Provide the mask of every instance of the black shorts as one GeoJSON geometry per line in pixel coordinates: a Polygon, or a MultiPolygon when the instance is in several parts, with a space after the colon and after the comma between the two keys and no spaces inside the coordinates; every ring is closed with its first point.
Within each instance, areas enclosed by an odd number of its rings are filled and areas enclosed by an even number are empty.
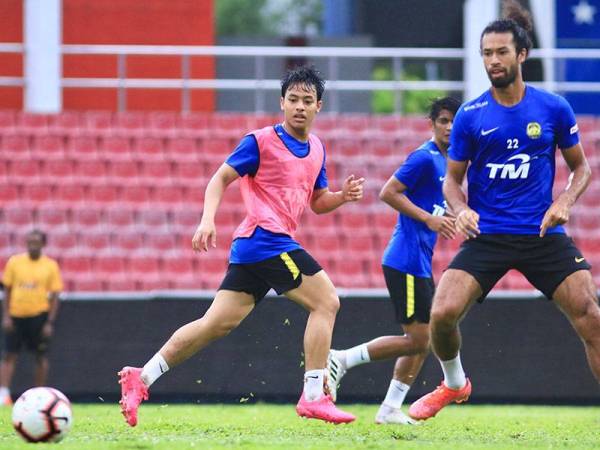
{"type": "Polygon", "coordinates": [[[382,265],[384,276],[389,293],[394,306],[397,322],[404,324],[409,324],[415,321],[422,323],[429,323],[431,306],[435,288],[433,278],[426,278],[418,277],[408,274],[387,266],[382,265]]]}
{"type": "Polygon", "coordinates": [[[304,249],[297,249],[256,263],[240,264],[230,263],[226,274],[218,290],[229,290],[248,293],[253,295],[257,303],[264,297],[271,288],[280,294],[299,287],[302,281],[302,274],[312,276],[323,269],[304,249]]]}
{"type": "Polygon", "coordinates": [[[480,285],[483,294],[479,301],[483,300],[496,283],[511,269],[515,269],[522,273],[534,287],[541,291],[548,299],[552,299],[554,292],[564,279],[574,272],[591,268],[573,242],[571,238],[563,234],[550,234],[541,238],[536,235],[485,234],[463,242],[459,251],[447,268],[463,270],[472,275],[480,285]]]}
{"type": "Polygon", "coordinates": [[[13,331],[5,334],[5,350],[9,353],[18,353],[21,349],[22,345],[25,344],[27,349],[38,354],[44,354],[48,351],[49,343],[49,339],[43,336],[42,330],[47,321],[48,317],[46,312],[36,316],[24,318],[12,318],[13,326],[13,331]]]}

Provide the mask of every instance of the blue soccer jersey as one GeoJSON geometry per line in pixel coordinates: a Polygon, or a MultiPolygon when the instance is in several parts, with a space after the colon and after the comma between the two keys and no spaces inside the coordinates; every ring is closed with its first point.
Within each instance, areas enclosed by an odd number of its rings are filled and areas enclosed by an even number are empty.
{"type": "MultiPolygon", "coordinates": [[[[276,233],[257,227],[252,236],[245,238],[238,238],[233,241],[231,248],[229,262],[238,264],[254,263],[294,250],[301,248],[300,244],[288,235],[276,233]]],[[[259,169],[260,163],[260,156],[257,141],[253,135],[246,135],[225,162],[234,169],[241,176],[254,176],[259,169]]],[[[310,151],[309,143],[299,141],[287,133],[281,124],[276,124],[275,130],[290,152],[300,158],[307,156],[310,151]]],[[[319,190],[328,187],[324,158],[323,165],[315,183],[314,189],[319,190]]]]}
{"type": "MultiPolygon", "coordinates": [[[[412,153],[398,170],[393,175],[408,188],[404,193],[411,202],[422,209],[434,215],[443,215],[445,211],[445,204],[442,191],[442,185],[446,170],[446,159],[433,141],[428,141],[412,153]]],[[[417,277],[431,277],[433,272],[431,267],[433,251],[438,234],[429,229],[426,224],[400,213],[391,239],[383,255],[382,264],[417,277]]]]}
{"type": "MultiPolygon", "coordinates": [[[[454,119],[449,156],[452,160],[470,162],[467,175],[468,183],[468,205],[480,215],[479,228],[482,233],[538,234],[543,217],[552,202],[552,190],[555,173],[555,150],[557,146],[562,149],[570,148],[579,142],[578,128],[573,111],[567,101],[559,96],[527,85],[523,99],[516,105],[509,107],[498,104],[489,90],[473,101],[463,104],[454,119]]],[[[547,233],[565,233],[562,225],[548,229],[547,233]]]]}

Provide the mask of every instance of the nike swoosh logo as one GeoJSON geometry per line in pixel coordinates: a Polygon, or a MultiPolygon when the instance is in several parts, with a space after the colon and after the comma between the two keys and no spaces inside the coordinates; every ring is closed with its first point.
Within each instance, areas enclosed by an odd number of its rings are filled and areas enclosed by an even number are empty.
{"type": "Polygon", "coordinates": [[[439,181],[443,182],[445,180],[445,176],[441,176],[443,177],[439,177],[439,181]]]}
{"type": "Polygon", "coordinates": [[[163,367],[161,363],[159,361],[159,369],[161,370],[161,374],[165,373],[166,371],[167,370],[163,369],[163,367]]]}
{"type": "Polygon", "coordinates": [[[495,131],[499,128],[499,126],[492,129],[486,130],[482,130],[481,133],[482,136],[485,136],[495,131]]]}
{"type": "Polygon", "coordinates": [[[317,376],[307,376],[307,378],[316,379],[320,378],[317,376]]]}
{"type": "Polygon", "coordinates": [[[580,263],[584,261],[585,259],[584,257],[578,258],[580,257],[575,257],[575,261],[576,263],[580,263]]]}

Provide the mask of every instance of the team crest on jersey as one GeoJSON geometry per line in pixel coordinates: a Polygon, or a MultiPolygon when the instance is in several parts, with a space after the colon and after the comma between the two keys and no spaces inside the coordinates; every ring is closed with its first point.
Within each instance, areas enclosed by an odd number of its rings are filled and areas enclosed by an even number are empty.
{"type": "Polygon", "coordinates": [[[529,138],[534,139],[538,139],[541,135],[541,126],[539,123],[535,122],[531,122],[526,125],[528,126],[527,127],[526,132],[529,138]]]}

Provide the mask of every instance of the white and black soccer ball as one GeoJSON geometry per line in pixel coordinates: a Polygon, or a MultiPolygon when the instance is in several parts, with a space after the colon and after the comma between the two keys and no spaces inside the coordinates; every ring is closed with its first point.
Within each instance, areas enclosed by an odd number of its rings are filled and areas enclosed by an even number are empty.
{"type": "Polygon", "coordinates": [[[72,412],[70,402],[64,394],[56,389],[48,387],[37,387],[28,390],[22,394],[14,404],[12,412],[12,420],[14,428],[23,439],[29,442],[58,442],[66,436],[72,425],[72,412]]]}

